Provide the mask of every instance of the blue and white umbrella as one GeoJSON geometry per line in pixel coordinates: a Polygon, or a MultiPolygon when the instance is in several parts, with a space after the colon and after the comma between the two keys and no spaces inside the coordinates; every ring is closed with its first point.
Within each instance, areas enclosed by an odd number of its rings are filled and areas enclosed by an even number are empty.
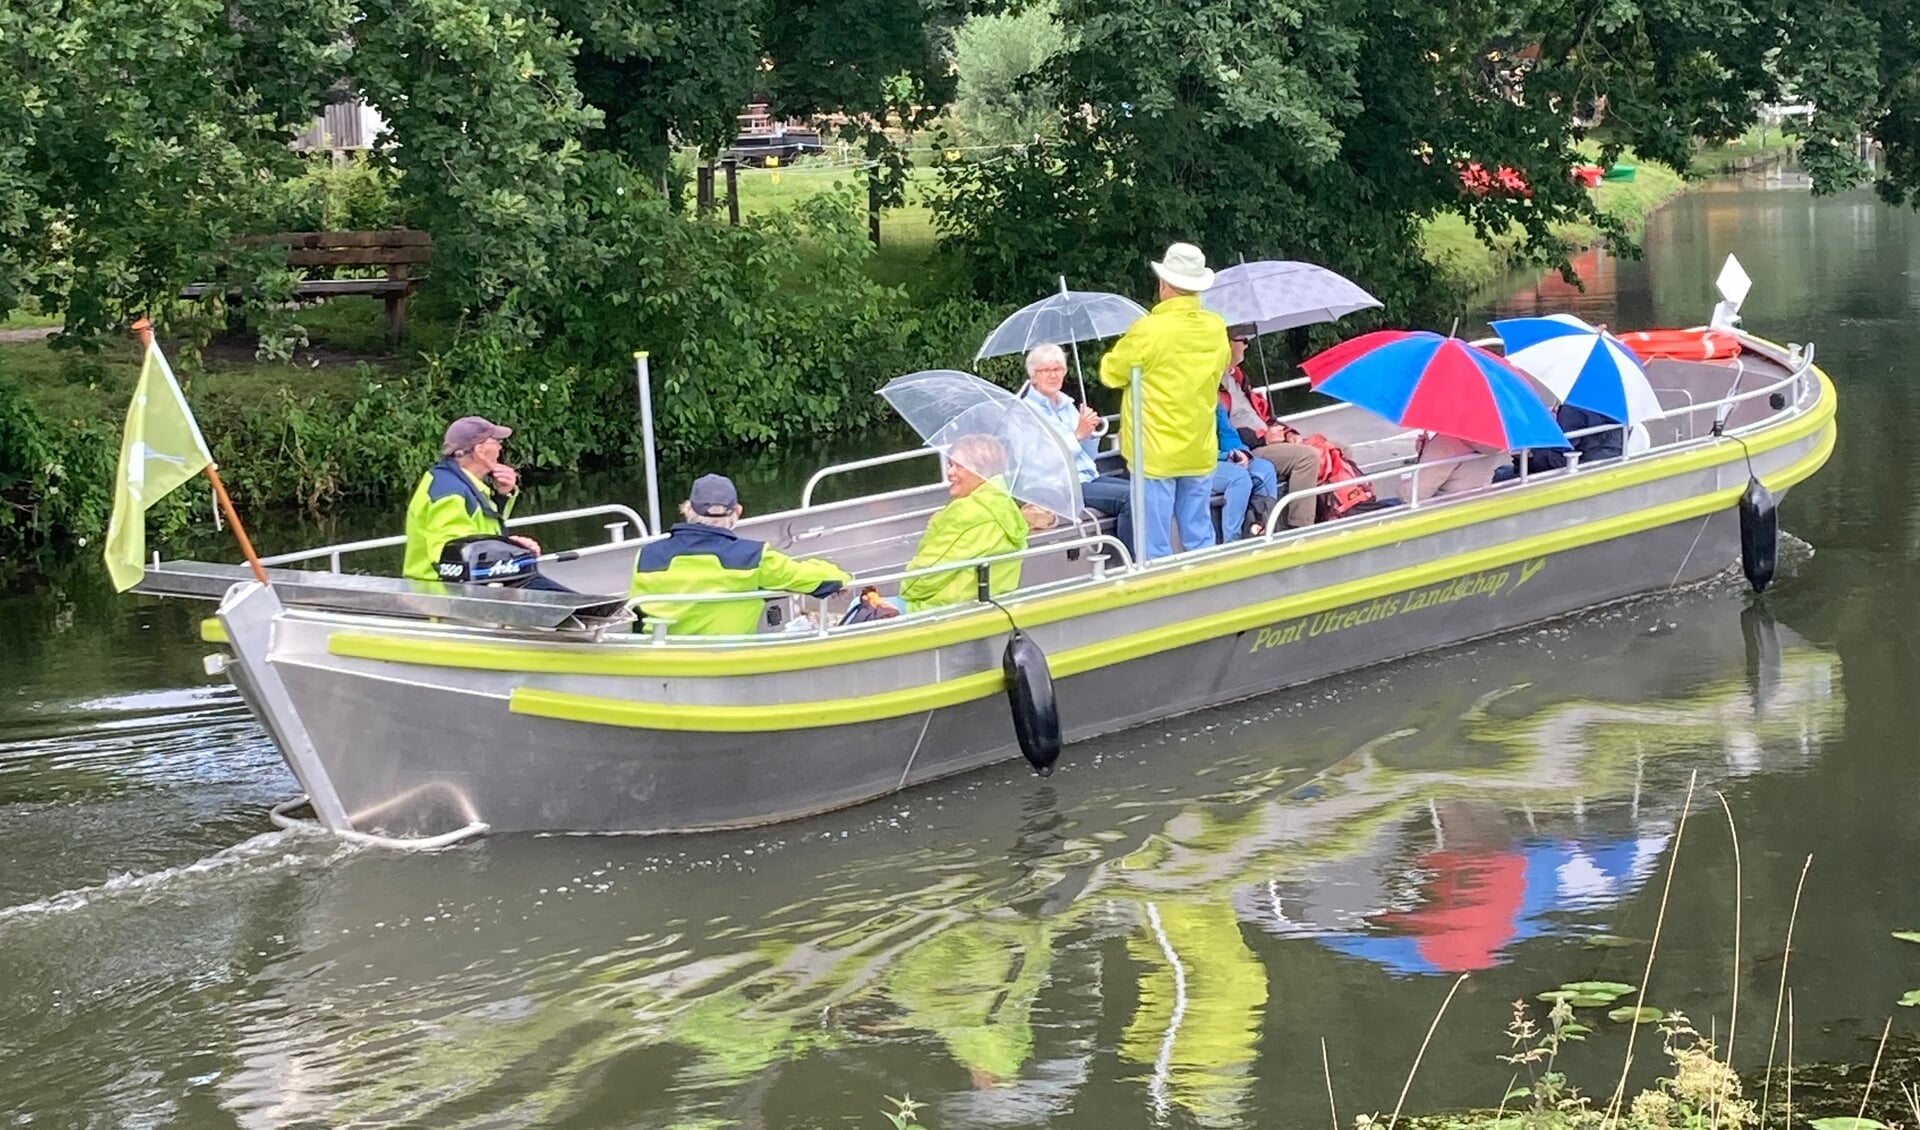
{"type": "Polygon", "coordinates": [[[1639,360],[1618,338],[1568,313],[1494,321],[1491,325],[1503,342],[1506,361],[1538,380],[1563,402],[1632,426],[1660,415],[1663,409],[1639,360]]]}

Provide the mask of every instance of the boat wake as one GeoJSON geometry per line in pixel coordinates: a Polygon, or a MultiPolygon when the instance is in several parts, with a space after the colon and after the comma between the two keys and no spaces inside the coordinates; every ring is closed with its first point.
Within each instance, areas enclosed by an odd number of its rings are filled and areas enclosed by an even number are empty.
{"type": "Polygon", "coordinates": [[[114,874],[100,884],[72,889],[16,905],[0,907],[0,932],[17,923],[67,914],[109,901],[138,900],[194,881],[200,876],[246,865],[262,871],[306,865],[324,866],[362,849],[316,829],[296,828],[262,833],[190,862],[152,871],[114,874]]]}

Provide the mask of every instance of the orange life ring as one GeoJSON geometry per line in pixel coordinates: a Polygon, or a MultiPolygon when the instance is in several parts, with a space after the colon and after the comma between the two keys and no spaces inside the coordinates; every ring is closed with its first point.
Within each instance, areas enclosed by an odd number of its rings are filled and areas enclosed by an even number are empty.
{"type": "Polygon", "coordinates": [[[1643,361],[1661,358],[1696,361],[1716,360],[1737,357],[1742,348],[1736,335],[1724,331],[1667,329],[1630,332],[1617,335],[1622,343],[1643,361]]]}

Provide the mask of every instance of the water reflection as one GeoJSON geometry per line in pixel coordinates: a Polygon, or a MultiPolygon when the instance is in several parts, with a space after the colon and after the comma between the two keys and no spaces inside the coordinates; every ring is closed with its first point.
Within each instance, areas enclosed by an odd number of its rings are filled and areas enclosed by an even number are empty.
{"type": "Polygon", "coordinates": [[[899,812],[843,815],[761,837],[729,837],[684,854],[647,841],[505,839],[476,852],[416,860],[362,854],[311,878],[295,946],[253,979],[266,1008],[234,1017],[237,1064],[220,1084],[226,1107],[249,1126],[320,1117],[369,1124],[491,1125],[508,1095],[519,1124],[560,1119],[646,1125],[773,1124],[822,1100],[804,1080],[850,1070],[872,1096],[912,1089],[956,1124],[1046,1125],[1089,1086],[1116,1087],[1180,1125],[1262,1124],[1261,1067],[1279,1007],[1301,1031],[1335,1032],[1346,1020],[1286,998],[1329,957],[1407,975],[1496,970],[1532,938],[1591,935],[1654,871],[1670,839],[1687,772],[1701,767],[1703,786],[1808,764],[1844,712],[1838,657],[1777,625],[1746,623],[1731,594],[1701,594],[1384,669],[1363,686],[1300,706],[1273,700],[1199,716],[1190,728],[1214,739],[1203,749],[1177,735],[1108,743],[1049,784],[992,774],[912,798],[899,812]],[[1755,661],[1747,633],[1778,637],[1755,661]],[[1597,659],[1628,657],[1595,678],[1597,659]]]}
{"type": "MultiPolygon", "coordinates": [[[[1343,1114],[1390,1109],[1429,1020],[1459,969],[1471,970],[1408,1100],[1409,1110],[1498,1102],[1508,1003],[1567,979],[1639,977],[1689,775],[1727,793],[1746,841],[1748,936],[1778,938],[1805,852],[1821,852],[1798,923],[1802,1054],[1853,1054],[1851,1017],[1881,1017],[1911,982],[1885,958],[1886,934],[1920,916],[1910,789],[1902,794],[1914,726],[1916,466],[1900,425],[1920,418],[1920,386],[1907,373],[1920,224],[1852,214],[1863,202],[1734,192],[1689,198],[1655,219],[1654,265],[1597,260],[1592,320],[1680,325],[1703,316],[1720,259],[1736,250],[1756,279],[1747,323],[1778,339],[1814,339],[1842,388],[1845,440],[1830,467],[1787,500],[1783,524],[1820,548],[1767,594],[1780,622],[1730,587],[1663,597],[1075,747],[1051,782],[1011,765],[787,828],[675,840],[509,837],[422,859],[354,850],[320,837],[268,832],[261,812],[293,787],[270,746],[222,690],[203,690],[191,606],[132,600],[59,578],[0,606],[18,673],[0,713],[0,1107],[37,1122],[110,1124],[616,1127],[877,1125],[884,1095],[914,1094],[930,1126],[1305,1125],[1325,1119],[1324,1037],[1343,1114]]],[[[1724,1018],[1728,975],[1745,976],[1742,1006],[1770,1009],[1776,965],[1728,970],[1732,867],[1724,837],[1689,828],[1655,979],[1659,1005],[1724,1018]]],[[[1611,1087],[1624,1037],[1603,1023],[1567,1067],[1586,1088],[1611,1087]]],[[[763,504],[792,501],[800,480],[767,466],[763,504]]],[[[1740,1031],[1764,1031],[1771,1014],[1742,1014],[1740,1031]]]]}

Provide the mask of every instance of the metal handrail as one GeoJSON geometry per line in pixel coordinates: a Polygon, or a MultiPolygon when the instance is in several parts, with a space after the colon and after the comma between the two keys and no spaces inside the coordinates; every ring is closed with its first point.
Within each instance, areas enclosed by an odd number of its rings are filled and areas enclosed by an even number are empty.
{"type": "MultiPolygon", "coordinates": [[[[867,576],[854,575],[848,588],[895,582],[921,576],[958,572],[1072,549],[1099,546],[1117,551],[1120,571],[1127,571],[1136,567],[1130,552],[1118,538],[1111,535],[1098,534],[1037,546],[1029,546],[1022,550],[867,576]]],[[[771,600],[806,596],[798,593],[770,590],[753,590],[738,592],[708,593],[657,593],[632,596],[625,604],[629,610],[647,603],[666,604],[699,604],[754,600],[771,600]]],[[[822,615],[816,635],[825,635],[841,625],[830,625],[822,615]]],[[[1105,574],[1104,558],[1095,558],[1095,577],[1105,574]]],[[[656,630],[652,642],[658,645],[670,637],[656,630]]],[[[819,605],[824,608],[826,598],[817,598],[819,605]]]]}
{"type": "Polygon", "coordinates": [[[924,447],[833,465],[816,471],[807,481],[803,489],[799,509],[803,511],[812,508],[811,496],[816,486],[827,477],[908,460],[929,455],[943,455],[939,448],[924,447]]]}
{"type": "MultiPolygon", "coordinates": [[[[275,555],[261,560],[263,566],[285,565],[325,557],[329,558],[329,572],[340,573],[340,559],[347,554],[402,545],[407,541],[405,534],[349,542],[275,555]]],[[[637,531],[636,538],[646,538],[648,526],[633,509],[623,504],[601,504],[594,506],[509,518],[504,525],[510,529],[604,515],[615,515],[625,518],[637,531]]],[[[609,524],[610,534],[609,544],[616,544],[624,540],[609,524]]]]}
{"type": "MultiPolygon", "coordinates": [[[[848,588],[894,582],[920,576],[950,573],[975,567],[1024,559],[1069,549],[1100,545],[1118,546],[1122,569],[1133,566],[1131,554],[1117,538],[1111,535],[1083,535],[1071,540],[1026,547],[1022,550],[905,570],[863,576],[853,573],[848,588]]],[[[626,603],[629,608],[645,603],[717,603],[754,599],[768,600],[803,595],[781,590],[747,590],[730,592],[684,593],[649,593],[630,597],[626,603]]]]}
{"type": "Polygon", "coordinates": [[[1300,377],[1271,383],[1254,390],[1265,396],[1271,396],[1272,393],[1310,385],[1312,380],[1307,377],[1300,377]]]}
{"type": "MultiPolygon", "coordinates": [[[[1762,387],[1711,401],[1663,411],[1640,422],[1663,420],[1736,405],[1773,394],[1790,384],[1801,383],[1794,405],[1797,414],[1809,390],[1804,381],[1813,368],[1813,350],[1810,344],[1798,353],[1798,364],[1788,375],[1762,387]]],[[[1405,464],[1382,471],[1290,492],[1275,504],[1274,511],[1280,511],[1291,502],[1343,488],[1408,474],[1405,464]]],[[[1567,433],[1569,439],[1614,430],[1623,431],[1621,462],[1652,457],[1655,453],[1702,441],[1692,438],[1661,446],[1650,446],[1646,451],[1634,453],[1625,450],[1625,436],[1632,424],[1607,424],[1567,433]]],[[[1420,467],[1438,467],[1479,457],[1475,455],[1464,455],[1445,460],[1413,465],[1412,475],[1417,479],[1420,467]]],[[[1296,531],[1271,528],[1263,535],[1267,540],[1296,531]]],[[[1580,465],[1576,454],[1563,473],[1576,473],[1580,465]]],[[[1523,460],[1520,482],[1531,482],[1523,460]]],[[[1760,421],[1735,431],[1746,432],[1767,422],[1760,421]]],[[[1417,509],[1421,504],[1409,500],[1407,509],[1417,509]]]]}
{"type": "MultiPolygon", "coordinates": [[[[1316,497],[1326,491],[1394,478],[1413,477],[1416,497],[1405,501],[1408,509],[1417,509],[1423,504],[1418,498],[1417,484],[1421,470],[1449,467],[1484,458],[1494,452],[1474,452],[1428,462],[1402,463],[1390,468],[1358,477],[1291,491],[1277,502],[1272,509],[1278,513],[1291,503],[1305,498],[1316,497]]],[[[1269,540],[1281,532],[1277,527],[1270,527],[1263,536],[1269,540]]]]}

